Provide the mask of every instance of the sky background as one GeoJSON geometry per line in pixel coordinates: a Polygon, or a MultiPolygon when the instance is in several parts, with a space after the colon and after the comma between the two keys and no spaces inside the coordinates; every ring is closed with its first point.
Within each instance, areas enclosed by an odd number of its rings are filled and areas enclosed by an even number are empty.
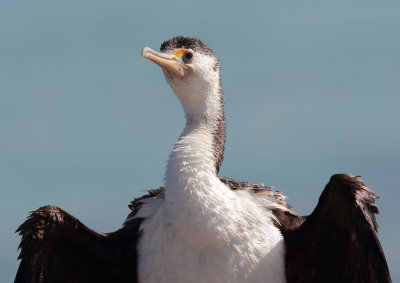
{"type": "Polygon", "coordinates": [[[188,35],[200,38],[214,50],[221,62],[227,121],[227,140],[225,158],[220,175],[275,186],[289,196],[289,202],[299,214],[310,214],[331,174],[345,172],[362,175],[367,184],[381,196],[377,203],[381,211],[379,236],[389,264],[394,282],[400,282],[400,226],[398,214],[400,159],[400,1],[394,1],[174,1],[91,1],[71,0],[62,2],[46,0],[30,1],[4,1],[0,3],[0,282],[11,282],[17,270],[17,248],[20,238],[14,232],[32,210],[47,204],[58,205],[77,217],[90,227],[103,232],[113,231],[119,228],[129,212],[127,205],[133,198],[142,195],[144,189],[156,188],[161,185],[168,153],[184,125],[184,117],[180,105],[167,84],[158,66],[140,58],[140,51],[145,45],[157,49],[163,41],[177,35],[188,35]]]}

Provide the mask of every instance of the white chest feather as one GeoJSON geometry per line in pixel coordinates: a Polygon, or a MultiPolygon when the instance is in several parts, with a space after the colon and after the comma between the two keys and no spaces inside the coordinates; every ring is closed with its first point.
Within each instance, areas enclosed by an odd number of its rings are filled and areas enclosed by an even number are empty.
{"type": "Polygon", "coordinates": [[[211,134],[206,131],[197,130],[179,140],[171,153],[166,172],[165,191],[165,199],[148,199],[136,217],[145,217],[141,226],[142,236],[138,246],[139,258],[139,282],[285,282],[284,263],[284,245],[281,233],[272,223],[272,213],[259,206],[252,195],[246,192],[233,192],[220,182],[216,175],[213,159],[211,134]]]}

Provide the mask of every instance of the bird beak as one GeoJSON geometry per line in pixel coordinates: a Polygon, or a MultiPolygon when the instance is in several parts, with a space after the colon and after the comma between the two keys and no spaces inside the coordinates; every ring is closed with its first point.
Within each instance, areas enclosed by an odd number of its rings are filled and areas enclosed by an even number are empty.
{"type": "Polygon", "coordinates": [[[146,58],[152,61],[161,67],[166,75],[171,78],[175,76],[183,80],[187,75],[193,71],[193,67],[189,65],[186,65],[178,61],[178,58],[173,55],[166,54],[155,51],[148,47],[144,47],[142,50],[141,57],[146,58]]]}

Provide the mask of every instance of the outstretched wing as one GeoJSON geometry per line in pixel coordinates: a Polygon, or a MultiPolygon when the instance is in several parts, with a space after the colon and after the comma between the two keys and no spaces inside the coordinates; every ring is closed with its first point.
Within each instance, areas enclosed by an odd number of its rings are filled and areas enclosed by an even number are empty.
{"type": "Polygon", "coordinates": [[[84,225],[77,219],[58,207],[52,206],[44,206],[33,212],[17,231],[23,237],[19,246],[21,250],[19,257],[21,261],[15,280],[16,283],[25,282],[37,283],[42,282],[136,282],[136,262],[137,258],[136,245],[140,223],[141,219],[135,219],[131,221],[118,231],[108,234],[100,233],[90,229],[84,225]]]}
{"type": "Polygon", "coordinates": [[[338,174],[331,177],[320,198],[317,206],[311,215],[307,217],[303,224],[296,229],[283,231],[286,245],[286,262],[287,282],[391,282],[387,263],[376,233],[378,228],[375,217],[379,209],[373,204],[378,196],[364,184],[360,178],[347,174],[338,174]]]}

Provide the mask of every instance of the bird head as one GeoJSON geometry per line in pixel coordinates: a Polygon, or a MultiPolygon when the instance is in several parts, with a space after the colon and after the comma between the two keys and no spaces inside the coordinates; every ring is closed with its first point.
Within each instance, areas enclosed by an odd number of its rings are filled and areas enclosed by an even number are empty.
{"type": "Polygon", "coordinates": [[[159,52],[145,46],[142,51],[142,57],[152,61],[161,67],[168,83],[181,102],[185,111],[187,117],[194,120],[207,118],[211,115],[218,115],[221,110],[212,108],[219,108],[222,100],[222,93],[220,85],[220,69],[219,62],[214,52],[199,39],[183,36],[177,36],[162,43],[159,52]]]}

